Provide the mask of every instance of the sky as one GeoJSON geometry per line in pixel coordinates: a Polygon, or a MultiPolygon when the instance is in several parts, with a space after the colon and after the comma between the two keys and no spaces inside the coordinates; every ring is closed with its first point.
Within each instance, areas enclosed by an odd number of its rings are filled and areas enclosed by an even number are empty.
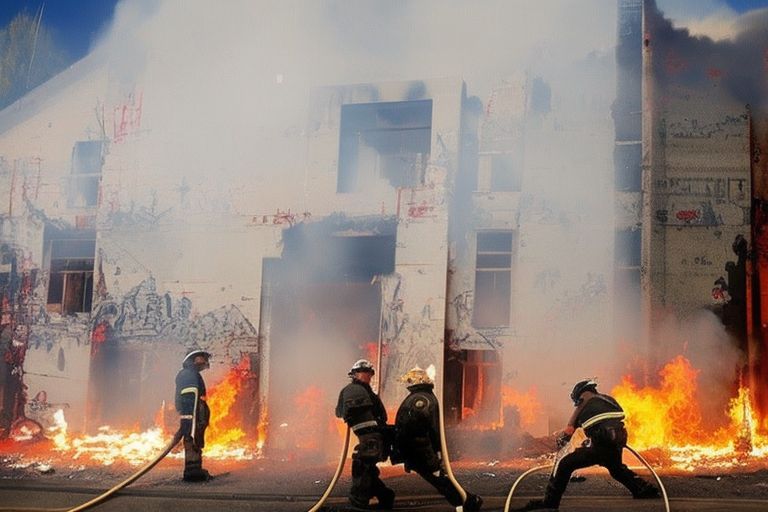
{"type": "Polygon", "coordinates": [[[78,59],[87,53],[92,43],[107,26],[112,17],[117,0],[1,0],[0,5],[0,27],[5,27],[14,16],[24,11],[36,16],[43,4],[43,21],[55,34],[55,40],[64,47],[73,59],[78,59]]]}
{"type": "MultiPolygon", "coordinates": [[[[57,41],[66,49],[73,59],[79,59],[87,53],[91,45],[108,25],[112,18],[117,0],[1,0],[0,5],[0,27],[4,27],[18,12],[26,11],[35,15],[43,4],[43,21],[55,32],[57,41]]],[[[657,0],[661,9],[679,25],[692,26],[692,32],[710,35],[716,37],[725,36],[728,25],[737,15],[757,8],[768,7],[768,0],[657,0]]]]}

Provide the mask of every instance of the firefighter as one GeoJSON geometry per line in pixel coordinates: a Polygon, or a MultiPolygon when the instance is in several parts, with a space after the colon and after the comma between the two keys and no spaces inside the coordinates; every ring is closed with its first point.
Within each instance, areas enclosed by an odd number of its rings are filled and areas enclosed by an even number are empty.
{"type": "Polygon", "coordinates": [[[211,354],[202,350],[195,350],[188,353],[182,363],[182,368],[176,376],[176,388],[175,403],[176,409],[180,416],[180,431],[183,436],[183,441],[185,453],[185,462],[183,480],[189,482],[196,482],[207,481],[213,477],[202,466],[202,450],[205,444],[204,437],[205,431],[209,423],[210,411],[205,401],[206,393],[206,386],[200,372],[210,367],[209,360],[211,354]]]}
{"type": "Polygon", "coordinates": [[[446,474],[442,460],[439,415],[439,403],[433,392],[434,383],[425,370],[415,367],[401,378],[410,393],[402,402],[397,412],[395,424],[395,441],[392,459],[393,463],[403,462],[406,472],[414,471],[429,483],[455,507],[457,511],[472,512],[480,510],[483,500],[478,496],[467,492],[466,502],[446,474]]]}
{"type": "Polygon", "coordinates": [[[354,508],[368,509],[370,498],[377,497],[379,509],[389,510],[393,508],[395,493],[382,482],[377,463],[387,459],[388,453],[384,440],[384,434],[386,430],[387,413],[381,400],[369,385],[375,372],[373,366],[368,360],[360,359],[354,363],[347,374],[353,380],[341,390],[335,412],[336,416],[343,419],[358,438],[358,443],[354,449],[352,457],[352,485],[348,499],[354,508]]]}
{"type": "Polygon", "coordinates": [[[563,446],[569,441],[576,428],[583,428],[587,438],[582,444],[555,463],[543,500],[532,500],[525,506],[516,510],[522,511],[535,510],[557,510],[572,473],[578,469],[594,465],[600,465],[608,469],[611,476],[627,488],[635,499],[657,499],[661,497],[658,489],[638,476],[622,462],[622,451],[627,442],[627,433],[623,421],[625,417],[623,410],[614,398],[597,392],[597,384],[595,380],[583,380],[576,384],[570,396],[576,408],[573,413],[566,427],[558,436],[558,445],[563,446]]]}

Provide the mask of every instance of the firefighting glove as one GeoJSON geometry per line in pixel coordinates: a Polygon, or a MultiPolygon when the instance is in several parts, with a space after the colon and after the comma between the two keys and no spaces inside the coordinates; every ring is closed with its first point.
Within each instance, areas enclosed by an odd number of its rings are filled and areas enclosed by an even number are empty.
{"type": "Polygon", "coordinates": [[[180,427],[179,432],[186,438],[191,438],[193,430],[193,423],[192,419],[180,419],[180,427]]]}

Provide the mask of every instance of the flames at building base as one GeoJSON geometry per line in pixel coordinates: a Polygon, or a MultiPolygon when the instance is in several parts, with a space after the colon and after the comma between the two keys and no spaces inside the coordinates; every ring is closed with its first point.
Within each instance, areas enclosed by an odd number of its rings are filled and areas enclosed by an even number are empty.
{"type": "MultiPolygon", "coordinates": [[[[721,418],[705,421],[697,396],[697,371],[686,358],[679,356],[665,365],[659,373],[658,385],[640,387],[628,376],[609,392],[624,406],[630,445],[642,452],[657,466],[669,471],[735,470],[762,467],[768,460],[768,418],[760,418],[753,407],[749,389],[741,385],[725,407],[721,418]]],[[[158,413],[154,427],[139,432],[100,427],[95,435],[74,435],[68,431],[63,409],[54,413],[54,425],[41,437],[32,429],[19,428],[14,439],[5,442],[1,451],[22,456],[15,463],[24,468],[35,462],[18,462],[25,459],[39,462],[67,461],[75,466],[124,464],[139,465],[151,460],[171,439],[174,431],[166,426],[166,410],[164,406],[158,413]]],[[[206,435],[205,457],[212,460],[229,461],[245,461],[263,457],[263,449],[267,440],[268,415],[264,407],[258,414],[258,423],[249,426],[239,398],[248,372],[240,368],[233,368],[224,379],[211,389],[208,399],[212,412],[212,422],[206,435]]],[[[502,401],[504,406],[517,408],[521,428],[531,425],[544,409],[539,402],[534,388],[523,393],[504,386],[502,401]]],[[[321,407],[314,406],[317,390],[311,386],[294,401],[304,404],[303,411],[318,415],[328,414],[328,421],[339,423],[337,431],[339,440],[343,439],[343,425],[321,407]]],[[[485,428],[472,428],[479,432],[504,429],[503,422],[490,424],[485,428]]],[[[182,457],[181,451],[177,449],[170,457],[182,457]]],[[[319,447],[303,446],[310,451],[319,447]]]]}

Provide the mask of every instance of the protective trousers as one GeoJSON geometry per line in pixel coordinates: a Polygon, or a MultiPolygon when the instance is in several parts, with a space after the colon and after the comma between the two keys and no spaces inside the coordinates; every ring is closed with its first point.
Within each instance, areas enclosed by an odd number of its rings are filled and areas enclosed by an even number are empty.
{"type": "Polygon", "coordinates": [[[544,502],[548,507],[557,508],[573,472],[578,469],[594,465],[604,466],[609,472],[612,478],[624,485],[634,496],[639,496],[648,491],[652,486],[628,468],[622,461],[623,443],[616,443],[602,444],[593,442],[578,448],[571,453],[563,457],[555,466],[545,492],[544,502]]]}
{"type": "Polygon", "coordinates": [[[209,421],[210,412],[206,403],[201,400],[198,405],[198,411],[196,424],[192,427],[195,429],[194,438],[190,436],[185,436],[183,442],[185,453],[185,461],[183,479],[189,481],[196,481],[208,479],[209,475],[202,467],[202,450],[205,444],[205,434],[209,421]]]}
{"type": "Polygon", "coordinates": [[[359,442],[354,449],[352,457],[352,484],[349,499],[351,504],[357,507],[366,508],[371,497],[376,497],[380,503],[391,504],[394,499],[394,492],[386,486],[379,477],[380,472],[376,464],[384,459],[384,446],[382,433],[377,432],[358,435],[359,442]]]}
{"type": "Polygon", "coordinates": [[[463,504],[463,500],[461,495],[447,476],[443,472],[442,470],[433,472],[428,469],[423,467],[416,466],[411,468],[426,481],[434,487],[452,506],[456,507],[463,504]]]}

